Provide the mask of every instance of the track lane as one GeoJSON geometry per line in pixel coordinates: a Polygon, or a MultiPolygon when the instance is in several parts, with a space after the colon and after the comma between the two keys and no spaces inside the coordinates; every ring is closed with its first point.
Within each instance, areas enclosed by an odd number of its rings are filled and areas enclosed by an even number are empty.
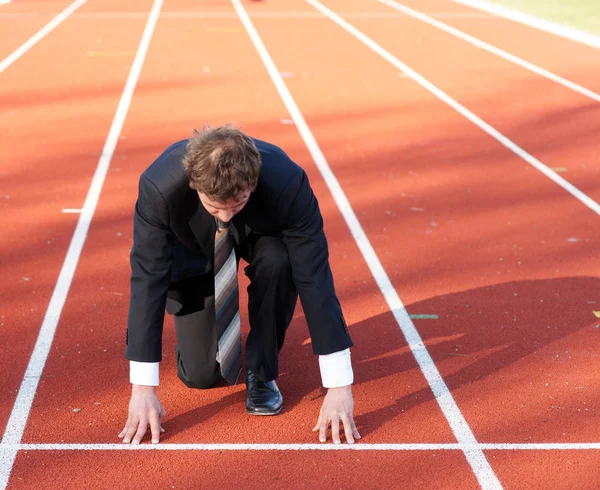
{"type": "Polygon", "coordinates": [[[133,52],[141,34],[143,22],[115,21],[111,23],[67,23],[42,45],[0,77],[1,102],[4,109],[0,115],[0,125],[3,129],[3,138],[0,144],[2,156],[2,196],[3,224],[6,232],[0,246],[1,256],[11,258],[1,264],[3,280],[0,290],[5,306],[0,327],[3,337],[1,366],[4,373],[0,401],[0,426],[3,432],[67,249],[78,215],[61,213],[63,208],[80,208],[98,159],[131,62],[128,57],[95,59],[87,56],[86,50],[95,46],[103,38],[109,47],[116,32],[124,31],[120,45],[133,52]],[[78,49],[72,50],[73,39],[77,39],[78,49]],[[73,66],[80,70],[73,75],[73,66]],[[58,60],[55,53],[62,53],[58,60]]]}
{"type": "Polygon", "coordinates": [[[116,454],[101,452],[24,452],[20,454],[15,466],[16,477],[10,486],[11,490],[31,488],[32,484],[50,488],[59,482],[63,489],[79,488],[87,483],[97,489],[113,489],[117,483],[122,489],[151,488],[278,488],[303,489],[326,488],[395,488],[399,485],[406,485],[412,488],[459,488],[467,490],[479,488],[471,473],[462,470],[466,464],[458,452],[387,453],[383,452],[356,453],[352,451],[329,453],[313,453],[217,452],[204,453],[192,452],[162,452],[146,451],[116,454]],[[32,466],[44,469],[35,476],[27,470],[32,466]],[[439,474],[431,468],[444,469],[445,481],[440,481],[439,474]]]}
{"type": "Polygon", "coordinates": [[[505,452],[490,451],[487,455],[505,484],[505,489],[542,488],[593,490],[597,488],[600,481],[600,472],[598,468],[598,451],[561,451],[557,452],[547,451],[505,452]]]}

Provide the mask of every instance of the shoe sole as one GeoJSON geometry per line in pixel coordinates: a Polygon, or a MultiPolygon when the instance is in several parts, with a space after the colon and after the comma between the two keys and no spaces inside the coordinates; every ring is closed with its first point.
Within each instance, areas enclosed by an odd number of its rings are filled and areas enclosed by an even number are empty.
{"type": "Polygon", "coordinates": [[[272,416],[277,415],[282,412],[283,407],[280,407],[277,411],[271,412],[263,412],[251,411],[247,410],[247,414],[261,416],[272,416]]]}

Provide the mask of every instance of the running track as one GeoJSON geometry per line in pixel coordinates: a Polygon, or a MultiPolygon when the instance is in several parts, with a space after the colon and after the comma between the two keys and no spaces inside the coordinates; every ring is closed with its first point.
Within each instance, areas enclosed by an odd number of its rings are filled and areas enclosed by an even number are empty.
{"type": "MultiPolygon", "coordinates": [[[[59,25],[0,72],[0,206],[4,231],[1,253],[0,370],[1,482],[7,488],[204,488],[245,486],[251,488],[598,488],[600,439],[598,354],[600,350],[598,260],[600,177],[597,137],[600,124],[600,51],[445,0],[406,0],[401,3],[587,90],[587,96],[376,0],[227,2],[90,0],[79,4],[59,25]],[[167,318],[160,396],[169,413],[161,445],[122,446],[116,436],[125,421],[129,392],[124,347],[132,212],[139,173],[172,141],[188,136],[193,126],[234,122],[252,135],[278,143],[309,173],[325,219],[337,289],[356,345],[354,352],[356,419],[363,438],[354,446],[319,445],[311,430],[324,395],[300,308],[297,312],[282,353],[280,386],[286,399],[285,412],[269,420],[245,416],[243,386],[192,393],[176,380],[172,320],[167,318]],[[89,186],[102,191],[96,204],[89,186]],[[44,338],[35,348],[41,325],[44,338]]],[[[14,2],[0,7],[0,63],[72,3],[52,0],[14,2]]]]}

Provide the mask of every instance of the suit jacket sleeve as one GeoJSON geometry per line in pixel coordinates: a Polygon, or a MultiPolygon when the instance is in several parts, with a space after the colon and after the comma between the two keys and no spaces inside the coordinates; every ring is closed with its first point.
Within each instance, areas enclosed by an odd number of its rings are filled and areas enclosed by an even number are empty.
{"type": "Polygon", "coordinates": [[[139,184],[139,192],[134,214],[134,241],[130,257],[132,271],[130,285],[131,291],[127,333],[126,359],[143,362],[159,362],[162,358],[162,336],[166,298],[170,280],[173,236],[169,226],[169,211],[163,197],[153,183],[142,174],[139,184]]]}
{"type": "Polygon", "coordinates": [[[312,341],[313,353],[320,355],[324,355],[343,350],[353,345],[347,329],[340,304],[335,292],[333,278],[329,263],[328,247],[323,228],[323,221],[317,200],[310,186],[306,173],[302,171],[288,183],[281,196],[280,207],[284,209],[285,221],[282,232],[284,242],[287,248],[294,280],[306,318],[312,341]],[[288,203],[287,207],[281,204],[288,203]]]}

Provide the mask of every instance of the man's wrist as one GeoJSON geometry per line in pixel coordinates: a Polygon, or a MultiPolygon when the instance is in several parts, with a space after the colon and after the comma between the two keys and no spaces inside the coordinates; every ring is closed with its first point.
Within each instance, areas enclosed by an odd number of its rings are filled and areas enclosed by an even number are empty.
{"type": "Polygon", "coordinates": [[[132,393],[156,393],[156,387],[154,386],[139,385],[133,384],[132,387],[132,393]]]}
{"type": "Polygon", "coordinates": [[[350,384],[348,385],[337,387],[327,388],[329,392],[330,391],[336,391],[343,392],[347,391],[351,392],[352,390],[352,385],[350,384]]]}

